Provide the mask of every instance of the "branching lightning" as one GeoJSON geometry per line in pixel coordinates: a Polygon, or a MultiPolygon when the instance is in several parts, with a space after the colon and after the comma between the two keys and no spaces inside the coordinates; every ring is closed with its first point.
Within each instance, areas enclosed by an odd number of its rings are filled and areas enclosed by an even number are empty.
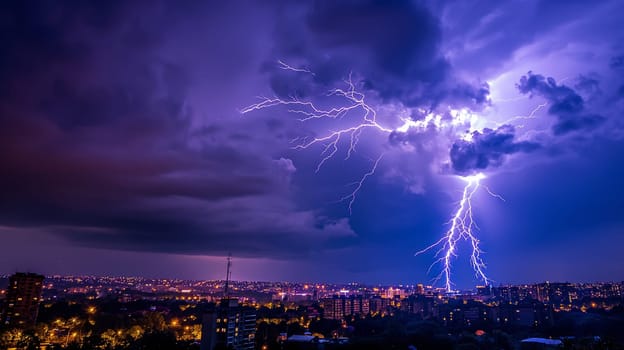
{"type": "Polygon", "coordinates": [[[453,289],[453,284],[451,281],[451,262],[452,258],[456,257],[457,243],[461,240],[467,240],[471,244],[472,252],[470,259],[471,265],[475,272],[477,278],[483,281],[486,285],[489,284],[490,280],[485,273],[486,266],[481,256],[483,252],[480,247],[480,242],[474,232],[478,229],[473,216],[473,210],[472,201],[473,197],[479,188],[484,188],[487,193],[499,199],[505,201],[502,197],[494,193],[488,188],[481,184],[481,180],[485,178],[485,174],[479,173],[474,175],[462,177],[466,184],[463,190],[462,197],[454,214],[449,222],[450,227],[445,233],[442,238],[435,243],[416,253],[415,255],[419,255],[434,249],[438,248],[436,254],[437,260],[431,265],[430,270],[435,265],[440,264],[442,267],[440,274],[436,277],[436,281],[443,277],[445,281],[445,289],[450,293],[453,289]]]}
{"type": "Polygon", "coordinates": [[[313,72],[306,68],[299,68],[293,67],[284,62],[280,60],[277,61],[279,69],[294,71],[295,72],[299,72],[306,73],[310,74],[314,76],[315,75],[313,72]]]}
{"type": "MultiPolygon", "coordinates": [[[[410,129],[425,130],[430,124],[438,128],[449,126],[453,127],[474,117],[465,111],[452,111],[453,120],[445,123],[440,116],[431,113],[421,120],[413,120],[409,118],[402,118],[403,124],[395,129],[383,126],[377,121],[377,111],[366,102],[365,95],[357,90],[350,74],[344,81],[346,87],[331,89],[326,96],[342,98],[344,104],[325,109],[311,101],[305,101],[293,96],[286,98],[275,96],[271,98],[261,96],[259,102],[243,108],[240,112],[244,114],[278,106],[287,107],[289,112],[300,116],[297,120],[304,122],[315,120],[352,118],[357,115],[349,126],[314,137],[297,138],[291,141],[294,149],[306,149],[316,145],[322,145],[321,158],[314,172],[319,172],[325,163],[337,155],[342,141],[348,140],[345,159],[349,159],[355,152],[363,132],[368,129],[384,133],[399,132],[406,132],[410,129]]],[[[478,239],[474,233],[478,228],[473,217],[472,199],[479,188],[483,188],[490,195],[504,201],[502,197],[494,193],[487,187],[481,184],[481,180],[485,178],[484,174],[480,173],[470,176],[462,177],[466,182],[461,200],[449,223],[450,227],[440,240],[415,254],[419,255],[437,248],[436,256],[437,260],[431,265],[430,270],[436,265],[440,264],[442,269],[436,280],[444,277],[446,290],[450,292],[454,286],[451,280],[451,259],[457,256],[457,243],[462,239],[470,242],[472,250],[470,261],[477,278],[488,284],[490,280],[485,273],[486,266],[481,256],[482,252],[478,239]]],[[[368,178],[374,175],[384,155],[382,152],[373,162],[371,168],[352,184],[353,190],[338,200],[348,202],[348,211],[352,214],[352,207],[359,192],[368,178]]],[[[314,75],[314,73],[306,68],[293,67],[280,60],[276,62],[280,69],[314,75]]],[[[529,116],[516,118],[531,119],[546,104],[537,107],[529,116]]]]}
{"type": "MultiPolygon", "coordinates": [[[[328,109],[321,108],[311,101],[302,101],[295,97],[284,99],[276,96],[272,98],[260,97],[261,101],[244,108],[239,112],[243,114],[276,106],[288,106],[288,112],[300,115],[299,121],[304,122],[316,119],[340,119],[345,117],[351,112],[360,112],[360,118],[350,126],[329,132],[324,135],[311,138],[299,138],[292,140],[294,149],[305,149],[318,144],[322,145],[321,158],[314,172],[319,172],[323,165],[337,154],[339,150],[339,145],[342,140],[348,139],[348,143],[345,160],[349,159],[355,152],[363,130],[372,129],[389,134],[394,129],[386,128],[377,122],[377,112],[365,101],[365,95],[357,91],[351,75],[345,80],[346,88],[336,88],[329,91],[326,96],[342,97],[345,101],[345,105],[328,109]]],[[[381,154],[374,162],[370,170],[364,174],[359,180],[353,183],[354,189],[351,193],[341,198],[341,201],[349,201],[349,212],[352,213],[352,206],[357,195],[367,178],[374,174],[384,154],[381,154]]],[[[304,69],[292,67],[278,60],[279,68],[299,72],[313,73],[304,69]]]]}
{"type": "Polygon", "coordinates": [[[362,187],[366,179],[370,176],[374,175],[378,165],[382,158],[384,154],[383,153],[375,160],[371,169],[360,178],[360,180],[351,184],[355,186],[353,191],[347,195],[343,196],[340,200],[340,202],[349,200],[348,205],[349,213],[352,214],[352,207],[355,200],[357,194],[362,187]]]}

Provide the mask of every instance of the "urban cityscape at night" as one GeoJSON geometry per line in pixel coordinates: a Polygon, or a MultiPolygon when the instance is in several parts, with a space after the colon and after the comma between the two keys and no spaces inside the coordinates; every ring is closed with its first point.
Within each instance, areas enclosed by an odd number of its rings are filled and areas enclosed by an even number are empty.
{"type": "Polygon", "coordinates": [[[547,339],[561,349],[564,344],[572,348],[619,349],[624,325],[624,282],[596,283],[547,282],[521,285],[480,286],[470,290],[448,293],[444,288],[421,284],[387,286],[356,283],[338,284],[212,280],[151,279],[138,277],[45,276],[29,273],[18,273],[0,280],[5,307],[1,322],[8,330],[3,333],[2,343],[9,349],[12,343],[49,349],[64,348],[134,349],[156,348],[181,349],[229,348],[250,349],[386,349],[417,347],[444,349],[514,349],[521,345],[537,346],[547,339]],[[233,324],[228,328],[225,322],[226,318],[233,324]]]}
{"type": "Polygon", "coordinates": [[[342,0],[184,1],[0,0],[0,350],[232,350],[344,349],[461,350],[624,349],[624,0],[342,0]]]}

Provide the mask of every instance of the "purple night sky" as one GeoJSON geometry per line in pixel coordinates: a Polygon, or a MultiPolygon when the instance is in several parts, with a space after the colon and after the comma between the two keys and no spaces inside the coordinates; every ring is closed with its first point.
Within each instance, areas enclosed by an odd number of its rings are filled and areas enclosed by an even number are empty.
{"type": "MultiPolygon", "coordinates": [[[[472,201],[488,275],[496,284],[510,282],[624,280],[624,63],[624,1],[595,1],[320,1],[115,1],[93,2],[51,1],[8,1],[0,3],[0,186],[0,274],[26,270],[48,274],[99,274],[191,278],[223,278],[228,251],[234,256],[233,279],[394,283],[430,282],[438,270],[426,274],[434,254],[413,255],[441,238],[465,186],[459,175],[486,173],[483,183],[506,200],[502,202],[481,191],[472,201]],[[315,172],[323,153],[323,144],[294,150],[292,140],[318,137],[362,119],[356,111],[341,118],[302,122],[282,105],[241,114],[261,96],[310,101],[327,108],[343,102],[325,92],[344,87],[348,75],[377,113],[377,121],[394,132],[364,131],[354,154],[346,160],[347,138],[340,143],[338,153],[315,172]],[[348,202],[340,202],[381,153],[385,155],[374,174],[366,179],[349,213],[348,202]],[[315,74],[280,69],[279,60],[315,74]],[[413,126],[396,131],[408,120],[413,126]]],[[[467,258],[470,252],[466,242],[454,262],[454,279],[461,288],[477,284],[467,258]]]]}

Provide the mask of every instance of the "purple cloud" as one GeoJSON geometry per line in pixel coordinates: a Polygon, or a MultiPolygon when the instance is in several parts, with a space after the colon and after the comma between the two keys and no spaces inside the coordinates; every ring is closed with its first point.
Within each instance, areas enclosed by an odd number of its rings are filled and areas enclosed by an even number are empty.
{"type": "Polygon", "coordinates": [[[520,82],[516,85],[522,94],[534,94],[542,96],[549,101],[550,105],[548,110],[549,114],[553,115],[557,117],[557,122],[553,125],[552,130],[555,135],[561,135],[580,130],[591,130],[596,128],[605,121],[605,118],[596,114],[588,113],[585,109],[584,99],[573,89],[565,85],[559,85],[552,77],[546,78],[542,75],[529,73],[525,76],[521,77],[520,82]]]}
{"type": "Polygon", "coordinates": [[[461,174],[464,174],[496,167],[502,165],[508,155],[520,152],[526,153],[533,152],[541,147],[538,143],[527,141],[515,141],[515,131],[513,126],[509,125],[504,125],[494,130],[486,127],[482,132],[476,131],[472,132],[470,136],[470,140],[456,140],[453,144],[450,150],[450,155],[451,165],[454,171],[461,174]]]}

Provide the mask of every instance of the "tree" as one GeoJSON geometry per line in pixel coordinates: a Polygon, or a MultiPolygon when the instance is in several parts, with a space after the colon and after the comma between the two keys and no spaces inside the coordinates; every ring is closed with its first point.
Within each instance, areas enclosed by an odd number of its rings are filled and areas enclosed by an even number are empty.
{"type": "Polygon", "coordinates": [[[100,335],[103,342],[107,349],[113,349],[127,345],[127,343],[122,330],[118,330],[116,331],[112,329],[108,329],[100,335]]]}
{"type": "Polygon", "coordinates": [[[170,332],[156,331],[158,332],[153,332],[145,333],[141,338],[137,340],[138,347],[135,348],[142,350],[169,350],[176,349],[176,339],[174,334],[170,332]]]}
{"type": "Polygon", "coordinates": [[[162,314],[157,312],[147,312],[143,318],[142,323],[143,328],[148,332],[163,332],[166,328],[166,322],[162,314]]]}
{"type": "Polygon", "coordinates": [[[30,350],[39,350],[41,344],[40,340],[35,333],[31,330],[26,330],[28,331],[24,331],[18,339],[16,346],[17,349],[30,350]]]}

